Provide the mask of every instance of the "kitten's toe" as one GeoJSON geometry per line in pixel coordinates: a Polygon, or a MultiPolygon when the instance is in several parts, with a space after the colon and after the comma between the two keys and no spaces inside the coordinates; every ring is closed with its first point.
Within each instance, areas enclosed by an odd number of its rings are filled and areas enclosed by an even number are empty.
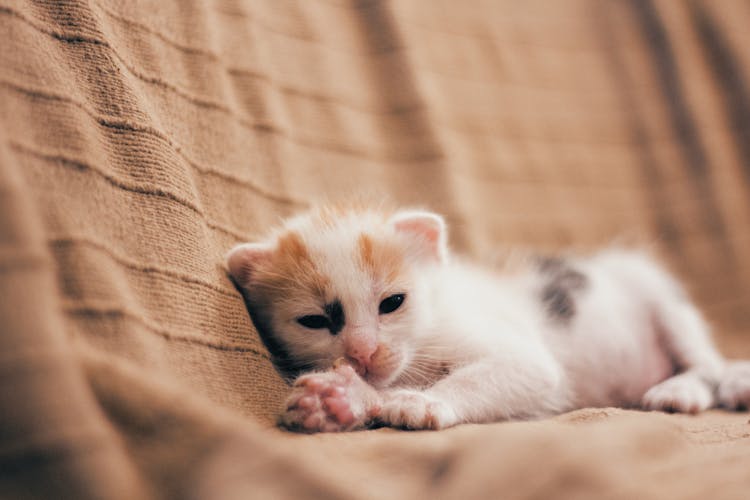
{"type": "Polygon", "coordinates": [[[648,390],[643,398],[643,408],[650,410],[686,413],[694,414],[709,408],[714,405],[714,396],[711,388],[701,379],[690,374],[682,374],[666,380],[648,390]]]}
{"type": "Polygon", "coordinates": [[[332,396],[323,399],[323,407],[327,415],[337,423],[344,426],[347,426],[353,423],[355,419],[354,415],[350,407],[350,402],[348,398],[344,396],[332,396]]]}
{"type": "Polygon", "coordinates": [[[315,432],[320,423],[319,418],[316,417],[320,412],[297,408],[291,407],[293,408],[287,408],[280,416],[278,422],[279,425],[289,430],[300,432],[315,432]]]}
{"type": "Polygon", "coordinates": [[[733,362],[728,365],[719,384],[718,391],[718,399],[721,406],[729,409],[738,410],[745,410],[750,409],[750,362],[746,361],[740,362],[733,362]]]}
{"type": "Polygon", "coordinates": [[[429,429],[436,430],[455,425],[456,421],[456,414],[446,403],[429,397],[422,392],[406,390],[402,390],[392,394],[384,403],[380,411],[379,420],[391,426],[417,430],[422,429],[429,429]]]}
{"type": "Polygon", "coordinates": [[[353,370],[349,366],[322,373],[315,373],[302,376],[295,382],[293,390],[286,403],[286,410],[280,418],[280,424],[288,429],[304,432],[334,432],[345,431],[362,426],[370,416],[367,412],[366,401],[357,399],[361,391],[353,370]]]}
{"type": "Polygon", "coordinates": [[[307,389],[296,387],[287,399],[285,406],[285,410],[279,418],[279,424],[287,429],[299,431],[310,431],[320,424],[318,416],[320,413],[318,399],[307,394],[307,389]]]}

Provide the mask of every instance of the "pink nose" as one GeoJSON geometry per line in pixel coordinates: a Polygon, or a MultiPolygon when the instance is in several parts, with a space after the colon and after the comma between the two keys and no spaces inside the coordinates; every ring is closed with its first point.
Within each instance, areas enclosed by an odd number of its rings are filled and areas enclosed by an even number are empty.
{"type": "Polygon", "coordinates": [[[360,367],[364,368],[368,368],[374,354],[377,349],[377,343],[374,336],[361,334],[354,337],[350,338],[346,346],[346,356],[357,362],[360,367]]]}

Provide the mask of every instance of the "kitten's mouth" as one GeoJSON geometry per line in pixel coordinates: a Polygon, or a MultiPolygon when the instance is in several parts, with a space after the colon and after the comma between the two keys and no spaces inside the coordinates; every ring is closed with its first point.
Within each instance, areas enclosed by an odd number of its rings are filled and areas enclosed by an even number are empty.
{"type": "Polygon", "coordinates": [[[369,371],[367,367],[356,360],[352,358],[344,358],[342,357],[335,360],[332,365],[334,369],[335,369],[344,364],[348,365],[361,377],[367,381],[369,371]]]}
{"type": "Polygon", "coordinates": [[[349,364],[355,371],[358,375],[364,379],[367,379],[368,370],[366,366],[353,359],[347,360],[349,361],[344,361],[342,357],[335,364],[334,362],[334,367],[338,366],[338,364],[345,362],[349,364]]]}
{"type": "Polygon", "coordinates": [[[359,368],[355,367],[362,378],[375,387],[386,387],[396,379],[402,363],[403,356],[397,352],[392,350],[382,343],[373,355],[368,365],[359,368]]]}
{"type": "Polygon", "coordinates": [[[332,365],[334,369],[343,364],[349,365],[360,377],[371,385],[378,388],[387,387],[399,376],[404,355],[396,353],[386,346],[381,344],[373,355],[369,363],[364,364],[351,357],[342,357],[335,360],[332,365]]]}

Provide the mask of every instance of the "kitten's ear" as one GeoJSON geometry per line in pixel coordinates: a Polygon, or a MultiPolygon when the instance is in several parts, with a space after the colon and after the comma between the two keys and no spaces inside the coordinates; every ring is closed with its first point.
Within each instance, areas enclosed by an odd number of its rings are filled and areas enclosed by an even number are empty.
{"type": "Polygon", "coordinates": [[[269,260],[273,251],[273,247],[266,243],[246,243],[235,246],[227,255],[226,260],[227,267],[232,278],[241,286],[246,287],[249,283],[254,270],[261,264],[269,260]]]}
{"type": "Polygon", "coordinates": [[[428,255],[440,262],[445,262],[447,255],[447,231],[444,219],[440,215],[425,211],[403,211],[395,214],[389,221],[398,232],[407,234],[416,238],[424,245],[428,255]]]}

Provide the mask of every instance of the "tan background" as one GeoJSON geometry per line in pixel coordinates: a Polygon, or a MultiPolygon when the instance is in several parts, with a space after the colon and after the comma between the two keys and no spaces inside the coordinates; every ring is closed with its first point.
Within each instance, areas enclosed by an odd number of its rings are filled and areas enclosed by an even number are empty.
{"type": "Polygon", "coordinates": [[[711,414],[696,418],[591,409],[545,422],[463,427],[442,433],[367,432],[341,436],[294,437],[268,429],[286,392],[222,267],[222,255],[236,242],[252,239],[277,220],[318,200],[360,193],[433,208],[448,215],[455,249],[485,260],[507,245],[592,248],[620,240],[653,244],[685,282],[716,327],[717,340],[728,355],[750,357],[750,74],[750,4],[742,1],[417,1],[291,0],[269,1],[0,1],[0,494],[5,496],[148,497],[245,498],[248,492],[336,497],[468,493],[496,496],[603,495],[738,496],[748,491],[748,415],[711,414]]]}

